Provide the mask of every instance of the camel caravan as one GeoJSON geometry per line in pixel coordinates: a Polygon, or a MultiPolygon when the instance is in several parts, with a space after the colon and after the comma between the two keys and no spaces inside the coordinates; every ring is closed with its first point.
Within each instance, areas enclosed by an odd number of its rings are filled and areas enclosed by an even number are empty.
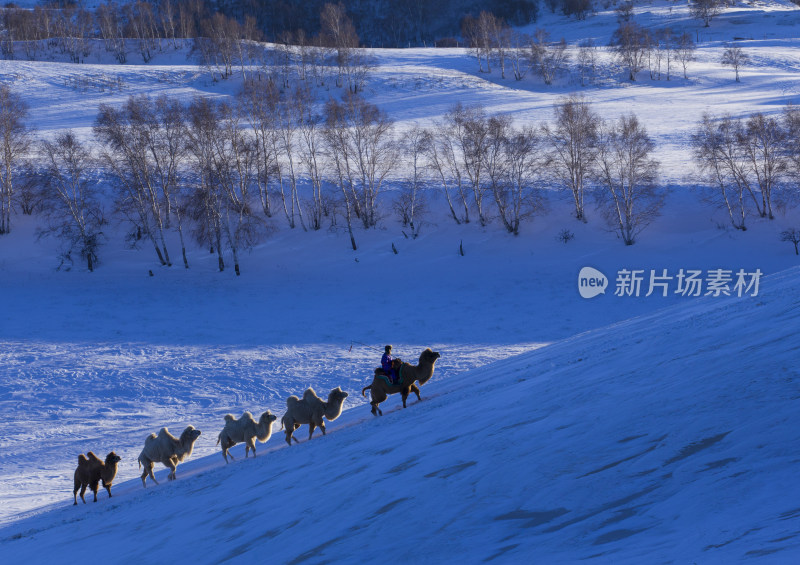
{"type": "MultiPolygon", "coordinates": [[[[441,355],[428,348],[421,353],[418,364],[413,365],[391,356],[391,346],[387,345],[379,368],[375,369],[372,383],[362,389],[362,396],[366,397],[366,390],[370,391],[371,413],[376,416],[383,414],[379,407],[390,395],[400,393],[402,397],[402,406],[406,408],[408,396],[413,392],[421,400],[419,385],[424,385],[433,375],[435,362],[441,355]]],[[[293,395],[286,399],[287,410],[281,419],[281,430],[285,430],[285,440],[289,446],[298,441],[292,434],[303,425],[309,425],[309,441],[317,427],[326,435],[325,420],[334,421],[341,415],[348,393],[337,387],[329,393],[327,401],[322,400],[312,388],[308,388],[301,398],[293,395]]],[[[147,476],[158,485],[153,473],[154,463],[160,463],[170,469],[168,480],[176,480],[176,467],[191,455],[201,431],[190,425],[177,438],[165,427],[147,437],[138,459],[139,467],[144,469],[141,476],[143,487],[147,487],[147,476]]],[[[238,443],[245,443],[245,459],[251,450],[256,458],[256,440],[264,444],[272,436],[272,425],[278,418],[267,409],[256,421],[250,412],[244,412],[238,420],[231,413],[224,416],[224,426],[217,439],[217,445],[221,445],[222,456],[228,464],[229,449],[238,443]]],[[[74,476],[74,505],[77,505],[78,491],[83,502],[87,486],[93,493],[95,502],[100,481],[111,497],[111,487],[121,458],[111,451],[104,462],[91,451],[86,455],[80,454],[74,476]]]]}

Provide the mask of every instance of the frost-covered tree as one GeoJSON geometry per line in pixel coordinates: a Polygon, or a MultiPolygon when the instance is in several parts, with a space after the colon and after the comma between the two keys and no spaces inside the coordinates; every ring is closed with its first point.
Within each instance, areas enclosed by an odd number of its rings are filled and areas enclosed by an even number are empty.
{"type": "Polygon", "coordinates": [[[152,102],[146,95],[130,97],[121,109],[105,104],[100,105],[93,131],[102,145],[100,159],[111,174],[117,194],[116,206],[152,244],[161,264],[171,266],[166,238],[171,204],[169,196],[170,189],[162,184],[166,179],[153,152],[155,140],[153,131],[158,125],[152,102]]]}
{"type": "Polygon", "coordinates": [[[689,32],[685,31],[674,39],[673,49],[682,66],[684,79],[688,79],[687,70],[688,63],[694,60],[694,57],[696,46],[689,32]]]}
{"type": "Polygon", "coordinates": [[[551,42],[549,34],[546,30],[540,28],[535,31],[531,44],[531,53],[530,58],[535,69],[543,80],[545,84],[551,85],[556,75],[565,67],[569,60],[569,56],[566,43],[563,38],[557,42],[551,42]]]}
{"type": "Polygon", "coordinates": [[[422,195],[424,185],[426,169],[424,161],[424,157],[432,141],[432,136],[430,131],[415,124],[405,132],[401,140],[403,156],[408,164],[408,171],[406,180],[394,204],[395,209],[399,212],[404,226],[409,226],[413,238],[417,238],[419,234],[419,226],[418,219],[425,209],[425,201],[422,195]]]}
{"type": "Polygon", "coordinates": [[[741,122],[728,114],[717,119],[705,113],[692,138],[694,158],[701,172],[714,188],[715,201],[726,210],[732,225],[739,230],[746,230],[747,200],[750,196],[754,196],[748,177],[746,155],[740,143],[744,134],[741,122]]]}
{"type": "Polygon", "coordinates": [[[647,54],[649,50],[650,40],[650,36],[646,29],[635,23],[631,22],[627,22],[620,25],[611,37],[611,46],[615,53],[619,64],[628,71],[629,80],[636,81],[636,75],[645,67],[647,54]]]}
{"type": "Polygon", "coordinates": [[[721,58],[721,63],[726,66],[729,66],[734,69],[736,82],[740,82],[740,78],[739,73],[742,66],[746,65],[750,61],[749,57],[742,48],[736,45],[733,45],[726,48],[721,58]]]}
{"type": "Polygon", "coordinates": [[[331,98],[325,105],[326,124],[325,133],[326,144],[334,166],[334,180],[341,192],[346,206],[346,214],[352,247],[356,249],[355,241],[352,231],[352,213],[360,220],[365,229],[376,226],[380,218],[378,198],[383,189],[385,180],[397,162],[398,153],[393,133],[393,122],[384,112],[358,95],[346,92],[341,102],[331,98]]]}
{"type": "Polygon", "coordinates": [[[580,42],[578,48],[577,63],[578,69],[581,79],[581,84],[584,86],[593,79],[597,71],[597,46],[592,39],[587,39],[580,42]]]}
{"type": "Polygon", "coordinates": [[[618,118],[617,122],[605,125],[600,131],[598,147],[596,177],[601,190],[598,194],[607,219],[614,227],[626,245],[634,244],[638,235],[658,214],[664,200],[664,193],[659,188],[657,182],[659,163],[652,155],[655,149],[654,143],[634,114],[618,118]]]}
{"type": "Polygon", "coordinates": [[[484,179],[490,190],[500,220],[506,230],[513,235],[519,235],[521,221],[532,214],[539,207],[535,188],[538,183],[538,176],[544,164],[544,158],[540,136],[534,127],[515,128],[509,116],[497,115],[488,118],[486,122],[487,140],[484,153],[484,179]]]}
{"type": "Polygon", "coordinates": [[[269,82],[265,85],[253,80],[247,80],[238,96],[238,104],[247,117],[248,124],[253,131],[255,136],[256,164],[256,175],[255,179],[260,205],[265,216],[269,218],[273,215],[270,190],[274,179],[278,174],[278,139],[276,119],[276,110],[274,103],[277,99],[277,95],[273,95],[270,91],[276,88],[273,82],[269,82]]]}
{"type": "Polygon", "coordinates": [[[596,159],[598,135],[601,119],[592,109],[588,100],[584,96],[572,95],[558,100],[554,107],[554,123],[544,127],[543,132],[549,146],[550,152],[548,160],[550,168],[555,178],[559,180],[563,187],[571,192],[574,200],[576,218],[581,221],[586,221],[584,202],[587,185],[596,159]]]}
{"type": "Polygon", "coordinates": [[[457,103],[444,115],[444,121],[449,134],[453,136],[453,157],[458,161],[457,166],[462,177],[462,181],[472,194],[472,204],[477,212],[479,223],[483,226],[487,225],[489,221],[488,216],[484,208],[484,201],[487,190],[484,176],[485,170],[485,153],[487,149],[488,137],[488,124],[485,109],[482,105],[475,105],[467,106],[457,103]]]}
{"type": "Polygon", "coordinates": [[[791,242],[794,246],[795,251],[796,255],[800,255],[800,230],[795,228],[791,228],[781,232],[780,237],[781,241],[791,242]]]}
{"type": "Polygon", "coordinates": [[[460,137],[460,131],[463,127],[463,123],[459,120],[445,119],[433,125],[431,141],[426,148],[426,157],[428,165],[434,172],[441,185],[452,218],[458,224],[470,222],[467,196],[466,175],[463,169],[463,161],[457,141],[460,137]],[[456,206],[464,212],[456,212],[456,206]]]}
{"type": "Polygon", "coordinates": [[[325,163],[324,158],[323,119],[316,109],[315,100],[311,90],[302,86],[298,86],[293,95],[298,114],[299,148],[299,158],[306,177],[311,184],[312,196],[307,205],[310,227],[315,230],[321,229],[323,217],[330,215],[330,201],[327,195],[323,191],[323,172],[325,163]]]}
{"type": "Polygon", "coordinates": [[[32,142],[32,131],[26,122],[29,113],[27,105],[23,99],[6,85],[0,85],[0,235],[11,232],[11,214],[15,193],[16,184],[22,172],[22,165],[28,156],[32,142]]]}
{"type": "Polygon", "coordinates": [[[709,27],[712,20],[722,12],[723,8],[723,0],[692,0],[690,4],[690,9],[692,16],[703,21],[706,28],[709,27]]]}
{"type": "Polygon", "coordinates": [[[98,263],[98,252],[103,239],[102,227],[105,223],[96,185],[89,180],[92,159],[89,151],[75,136],[70,130],[57,135],[54,141],[43,141],[41,145],[44,168],[41,175],[43,196],[42,211],[47,220],[47,227],[40,233],[57,237],[62,244],[62,262],[72,262],[72,254],[77,253],[85,261],[89,271],[93,271],[98,263]]]}
{"type": "Polygon", "coordinates": [[[762,217],[774,219],[775,192],[780,186],[783,176],[788,170],[785,150],[787,135],[779,119],[759,112],[753,114],[748,118],[742,131],[743,136],[740,140],[747,158],[749,171],[757,186],[761,200],[760,213],[762,217]]]}
{"type": "Polygon", "coordinates": [[[208,98],[198,97],[188,107],[187,147],[190,154],[194,180],[188,207],[192,218],[195,222],[195,236],[199,242],[210,246],[210,250],[217,253],[219,270],[224,271],[223,247],[227,247],[232,253],[236,275],[240,274],[239,253],[255,244],[263,234],[263,225],[252,212],[252,191],[255,166],[255,143],[252,133],[242,126],[245,118],[236,106],[224,103],[218,104],[208,98]]]}
{"type": "Polygon", "coordinates": [[[786,133],[786,155],[789,172],[792,176],[796,187],[800,182],[800,108],[788,103],[783,112],[783,127],[786,133]]]}

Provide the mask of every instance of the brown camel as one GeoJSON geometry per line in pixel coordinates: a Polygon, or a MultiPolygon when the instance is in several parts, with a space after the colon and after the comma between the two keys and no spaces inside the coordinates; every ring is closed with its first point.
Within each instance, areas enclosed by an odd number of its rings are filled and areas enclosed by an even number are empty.
{"type": "Polygon", "coordinates": [[[375,369],[375,374],[372,384],[362,389],[362,396],[366,396],[366,391],[371,390],[371,412],[375,415],[383,415],[378,405],[392,394],[401,393],[403,406],[405,409],[407,399],[410,393],[414,392],[419,400],[421,400],[420,389],[414,382],[418,381],[421,386],[426,383],[433,375],[435,361],[441,357],[439,353],[427,348],[421,353],[418,364],[415,366],[405,362],[401,364],[399,369],[400,383],[391,386],[383,376],[383,370],[379,368],[375,369]]]}

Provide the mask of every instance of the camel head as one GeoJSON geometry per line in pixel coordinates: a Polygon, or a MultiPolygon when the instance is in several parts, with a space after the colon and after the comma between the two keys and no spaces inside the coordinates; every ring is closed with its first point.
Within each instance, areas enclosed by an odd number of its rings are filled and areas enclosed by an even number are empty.
{"type": "Polygon", "coordinates": [[[112,451],[107,456],[105,460],[105,465],[112,465],[117,463],[122,460],[121,459],[116,453],[112,451]]]}
{"type": "Polygon", "coordinates": [[[271,423],[277,420],[277,416],[272,414],[268,409],[267,411],[262,414],[260,418],[260,423],[264,424],[268,423],[272,424],[271,423]]]}
{"type": "Polygon", "coordinates": [[[440,353],[432,351],[430,348],[426,348],[421,354],[419,360],[419,364],[428,363],[432,364],[441,357],[440,353]]]}
{"type": "Polygon", "coordinates": [[[333,389],[329,395],[328,402],[342,402],[348,397],[348,393],[342,390],[340,386],[335,389],[333,389]]]}
{"type": "Polygon", "coordinates": [[[416,377],[421,386],[424,384],[432,377],[434,370],[434,364],[441,356],[438,352],[434,352],[430,348],[426,348],[421,354],[419,360],[416,377]]]}
{"type": "Polygon", "coordinates": [[[186,443],[193,444],[201,434],[201,431],[197,429],[190,425],[185,429],[181,435],[180,439],[181,443],[186,443]]]}

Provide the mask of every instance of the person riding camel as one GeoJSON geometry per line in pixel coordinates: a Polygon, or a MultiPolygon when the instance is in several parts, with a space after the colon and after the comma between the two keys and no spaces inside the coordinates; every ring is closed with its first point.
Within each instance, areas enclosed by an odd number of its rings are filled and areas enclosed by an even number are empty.
{"type": "Polygon", "coordinates": [[[392,355],[391,356],[392,346],[387,344],[385,347],[385,352],[382,357],[381,362],[381,366],[383,370],[388,377],[392,385],[396,384],[397,372],[394,366],[392,355]]]}

